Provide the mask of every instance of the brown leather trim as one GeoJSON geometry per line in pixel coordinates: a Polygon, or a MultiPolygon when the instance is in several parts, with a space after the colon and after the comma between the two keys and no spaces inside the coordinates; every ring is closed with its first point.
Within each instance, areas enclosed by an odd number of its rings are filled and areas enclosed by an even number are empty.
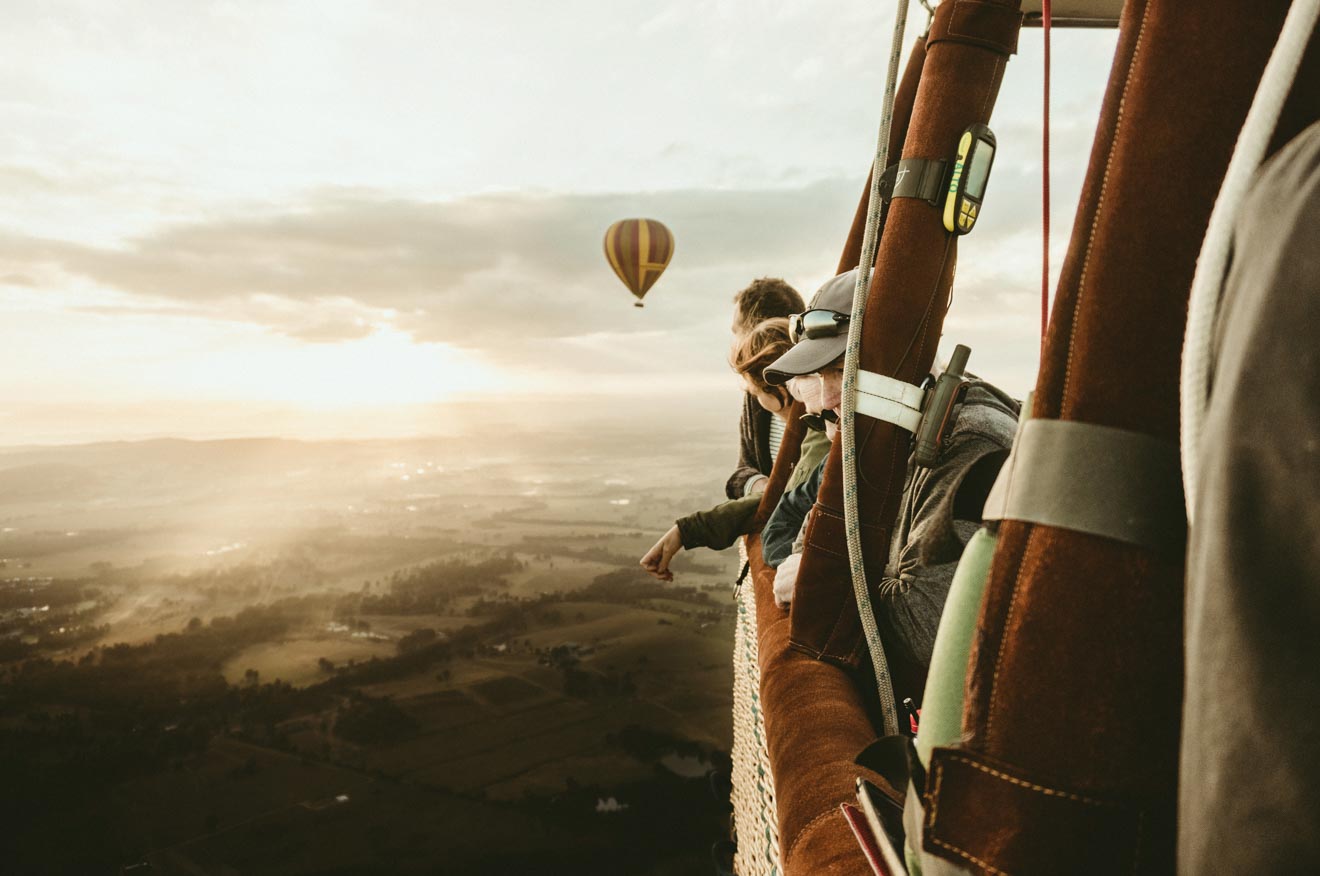
{"type": "MultiPolygon", "coordinates": [[[[914,44],[902,77],[896,91],[892,114],[893,121],[887,154],[895,158],[900,155],[912,112],[926,56],[926,44],[924,39],[918,39],[914,44]]],[[[842,251],[836,274],[843,273],[858,266],[861,259],[861,250],[869,208],[871,177],[868,169],[867,178],[842,251]]],[[[887,206],[883,204],[879,227],[883,231],[887,216],[887,206]]]]}
{"type": "Polygon", "coordinates": [[[985,48],[1006,56],[1016,54],[1019,34],[1024,15],[1017,9],[983,0],[947,0],[937,7],[927,39],[928,46],[947,41],[985,48]]]}

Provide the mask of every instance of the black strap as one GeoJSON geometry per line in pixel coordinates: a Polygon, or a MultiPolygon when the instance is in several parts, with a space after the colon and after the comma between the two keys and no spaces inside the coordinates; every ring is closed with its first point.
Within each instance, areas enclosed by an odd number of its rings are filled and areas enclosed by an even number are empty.
{"type": "Polygon", "coordinates": [[[737,601],[740,596],[741,587],[748,575],[750,568],[750,561],[745,561],[743,565],[740,573],[735,583],[733,594],[734,601],[737,601]]]}
{"type": "Polygon", "coordinates": [[[883,200],[888,201],[898,198],[912,198],[925,201],[932,206],[939,206],[946,191],[948,162],[944,160],[917,158],[905,158],[887,169],[880,179],[880,193],[883,200]]]}

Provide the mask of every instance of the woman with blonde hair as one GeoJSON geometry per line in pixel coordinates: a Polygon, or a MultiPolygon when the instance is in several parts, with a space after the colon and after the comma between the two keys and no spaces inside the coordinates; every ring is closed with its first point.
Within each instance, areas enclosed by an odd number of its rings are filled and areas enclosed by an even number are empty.
{"type": "MultiPolygon", "coordinates": [[[[792,347],[788,318],[764,319],[735,342],[730,355],[730,365],[743,381],[745,390],[771,417],[769,435],[770,459],[776,458],[793,398],[785,387],[770,384],[763,378],[763,371],[792,347]]],[[[705,511],[696,512],[679,519],[641,559],[640,563],[647,572],[660,580],[672,581],[674,576],[668,565],[679,550],[706,547],[716,550],[726,549],[747,532],[760,502],[759,492],[748,496],[727,501],[705,511]]],[[[794,480],[809,475],[829,450],[829,441],[823,433],[812,430],[803,438],[798,462],[789,483],[789,489],[796,485],[794,480]]]]}

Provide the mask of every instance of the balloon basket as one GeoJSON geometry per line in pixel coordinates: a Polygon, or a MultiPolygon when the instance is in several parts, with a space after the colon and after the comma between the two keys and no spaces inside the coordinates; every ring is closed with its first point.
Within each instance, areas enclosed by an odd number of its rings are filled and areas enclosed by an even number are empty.
{"type": "Polygon", "coordinates": [[[643,303],[639,301],[640,302],[634,302],[634,307],[639,308],[643,308],[644,304],[643,303]]]}

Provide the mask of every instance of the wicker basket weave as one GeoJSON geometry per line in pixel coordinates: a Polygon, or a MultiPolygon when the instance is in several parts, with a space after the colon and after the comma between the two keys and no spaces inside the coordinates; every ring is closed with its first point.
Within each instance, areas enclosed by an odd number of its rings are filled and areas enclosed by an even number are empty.
{"type": "MultiPolygon", "coordinates": [[[[778,876],[783,873],[780,858],[777,814],[773,782],[766,744],[764,719],[760,706],[760,680],[755,596],[750,580],[744,582],[737,600],[737,615],[733,659],[733,703],[732,800],[738,848],[735,860],[735,872],[740,876],[778,876]]],[[[745,550],[740,542],[740,553],[746,562],[745,550]]]]}

